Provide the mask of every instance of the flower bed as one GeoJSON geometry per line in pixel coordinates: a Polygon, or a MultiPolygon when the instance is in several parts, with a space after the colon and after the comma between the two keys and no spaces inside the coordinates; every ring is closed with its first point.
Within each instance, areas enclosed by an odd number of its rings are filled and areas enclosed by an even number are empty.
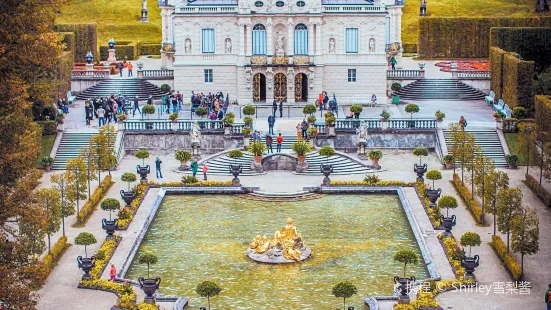
{"type": "Polygon", "coordinates": [[[549,207],[551,207],[551,193],[548,192],[543,186],[539,185],[539,182],[529,174],[525,175],[526,180],[523,182],[549,207]]]}
{"type": "Polygon", "coordinates": [[[413,182],[406,182],[393,180],[387,181],[381,180],[377,182],[373,183],[369,183],[363,180],[361,181],[331,181],[330,185],[333,186],[396,186],[411,187],[415,185],[415,183],[413,182]]]}
{"type": "Polygon", "coordinates": [[[111,176],[107,175],[100,184],[98,188],[94,192],[82,207],[77,215],[77,222],[72,226],[81,227],[86,224],[87,221],[101,200],[103,198],[114,183],[111,176]]]}
{"type": "Polygon", "coordinates": [[[521,276],[521,268],[515,258],[511,253],[507,252],[507,248],[500,236],[494,235],[492,237],[492,241],[490,245],[498,255],[505,264],[506,269],[510,274],[513,280],[518,281],[521,276]]]}
{"type": "Polygon", "coordinates": [[[105,240],[100,248],[97,252],[95,256],[96,260],[95,261],[95,266],[90,272],[94,279],[100,279],[103,272],[107,266],[107,264],[111,258],[116,248],[120,242],[122,238],[118,235],[114,234],[114,240],[105,240]]]}
{"type": "Polygon", "coordinates": [[[36,284],[37,286],[32,288],[38,288],[42,287],[50,273],[51,273],[57,264],[57,263],[67,248],[68,248],[72,245],[67,242],[67,236],[61,236],[53,246],[50,251],[50,253],[45,256],[42,260],[40,268],[44,271],[39,274],[39,278],[36,284]]]}
{"type": "Polygon", "coordinates": [[[444,252],[451,266],[455,276],[460,281],[464,280],[464,276],[465,270],[461,265],[460,257],[461,253],[461,250],[458,245],[454,237],[443,238],[443,234],[439,234],[438,237],[440,243],[444,250],[444,252]]]}
{"type": "Polygon", "coordinates": [[[426,185],[422,182],[415,182],[415,189],[419,199],[421,200],[424,209],[432,225],[433,229],[442,229],[441,224],[440,211],[438,207],[433,208],[429,207],[430,202],[426,196],[426,185]]]}
{"type": "MultiPolygon", "coordinates": [[[[470,60],[466,61],[462,60],[455,61],[457,64],[457,71],[490,71],[490,64],[489,60],[470,60]]],[[[442,61],[444,62],[439,62],[434,65],[441,68],[440,70],[444,72],[451,72],[451,66],[453,62],[451,61],[442,61]]]]}
{"type": "Polygon", "coordinates": [[[482,210],[479,203],[473,198],[470,192],[467,187],[462,184],[461,180],[457,174],[454,174],[452,183],[462,199],[465,203],[468,209],[473,217],[478,224],[482,217],[482,210]]]}

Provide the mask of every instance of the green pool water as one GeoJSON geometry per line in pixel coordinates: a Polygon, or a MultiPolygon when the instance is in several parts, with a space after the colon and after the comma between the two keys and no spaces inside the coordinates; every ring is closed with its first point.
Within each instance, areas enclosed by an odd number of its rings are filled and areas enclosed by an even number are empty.
{"type": "MultiPolygon", "coordinates": [[[[398,197],[394,195],[331,195],[310,201],[277,203],[253,201],[233,196],[202,196],[166,196],[126,277],[132,279],[147,275],[147,266],[138,264],[137,257],[144,251],[151,251],[157,254],[159,262],[151,267],[151,276],[160,276],[162,280],[160,292],[164,295],[176,295],[189,297],[191,309],[197,309],[206,304],[206,298],[200,298],[194,290],[200,282],[207,280],[216,282],[223,289],[220,295],[211,299],[211,305],[218,309],[331,309],[342,308],[342,300],[331,295],[332,285],[347,279],[357,286],[358,294],[347,300],[347,306],[364,309],[363,297],[392,294],[394,276],[401,274],[404,266],[392,260],[395,252],[403,248],[409,248],[421,254],[398,197]],[[296,227],[313,253],[312,258],[299,263],[284,265],[272,265],[260,264],[249,260],[245,253],[250,241],[258,234],[271,236],[285,225],[287,217],[292,217],[296,227]]],[[[414,275],[420,279],[429,277],[424,264],[421,260],[417,266],[408,267],[408,275],[414,275]]]]}

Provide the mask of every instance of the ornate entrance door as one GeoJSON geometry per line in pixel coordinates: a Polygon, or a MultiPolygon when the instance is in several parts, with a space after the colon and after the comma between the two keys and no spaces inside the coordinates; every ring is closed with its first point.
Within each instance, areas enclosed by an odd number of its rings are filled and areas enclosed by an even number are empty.
{"type": "Polygon", "coordinates": [[[281,73],[277,73],[274,77],[274,99],[278,101],[286,101],[287,95],[287,79],[285,74],[281,73]]]}
{"type": "Polygon", "coordinates": [[[308,81],[307,77],[304,73],[300,73],[296,75],[295,80],[295,100],[296,102],[307,101],[307,90],[308,86],[307,85],[308,81]]]}
{"type": "Polygon", "coordinates": [[[266,86],[265,77],[262,73],[258,73],[254,75],[253,80],[253,100],[256,102],[261,101],[265,101],[266,99],[266,86]]]}

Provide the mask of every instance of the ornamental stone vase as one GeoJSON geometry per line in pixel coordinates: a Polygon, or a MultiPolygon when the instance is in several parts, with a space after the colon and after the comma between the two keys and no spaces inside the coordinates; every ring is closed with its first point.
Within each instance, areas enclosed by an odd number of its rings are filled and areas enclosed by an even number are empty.
{"type": "Polygon", "coordinates": [[[226,135],[227,136],[232,134],[232,126],[230,125],[225,125],[224,128],[224,135],[226,135]]]}
{"type": "Polygon", "coordinates": [[[141,177],[140,181],[143,182],[147,182],[147,176],[150,172],[150,167],[149,165],[143,166],[138,165],[136,166],[137,172],[140,176],[141,177]]]}
{"type": "Polygon", "coordinates": [[[402,278],[398,276],[394,276],[394,284],[399,283],[400,294],[399,297],[399,303],[409,302],[409,295],[411,284],[416,281],[416,279],[413,275],[409,278],[402,278]]]}
{"type": "Polygon", "coordinates": [[[332,125],[327,125],[328,131],[328,136],[332,137],[335,136],[336,136],[335,128],[334,124],[332,125]]]}
{"type": "Polygon", "coordinates": [[[465,279],[474,279],[474,276],[475,277],[473,273],[475,270],[479,265],[479,255],[475,255],[474,257],[462,257],[461,262],[461,266],[465,268],[465,279]]]}
{"type": "Polygon", "coordinates": [[[230,172],[234,177],[232,180],[232,185],[235,186],[240,186],[240,181],[238,177],[242,171],[242,165],[240,164],[230,164],[230,172]]]}
{"type": "Polygon", "coordinates": [[[426,191],[425,195],[429,200],[430,202],[429,207],[431,207],[431,208],[436,206],[436,202],[439,197],[440,197],[442,191],[439,187],[438,189],[430,189],[426,191]]]}
{"type": "Polygon", "coordinates": [[[131,208],[131,204],[134,199],[136,195],[132,191],[128,191],[120,190],[121,198],[122,198],[126,205],[124,206],[127,208],[131,208]]]}
{"type": "Polygon", "coordinates": [[[159,286],[161,282],[161,278],[159,277],[158,277],[154,279],[148,279],[141,277],[138,280],[140,287],[144,291],[145,295],[144,302],[150,304],[155,304],[155,293],[159,288],[159,286]]]}
{"type": "Polygon", "coordinates": [[[427,171],[427,164],[425,164],[419,165],[415,163],[414,166],[414,171],[417,175],[417,177],[416,181],[420,182],[424,182],[424,180],[423,176],[427,171]]]}
{"type": "Polygon", "coordinates": [[[322,164],[320,165],[320,169],[321,173],[326,177],[324,177],[322,185],[327,186],[331,185],[330,184],[330,181],[329,176],[333,171],[333,165],[331,164],[322,164]]]}
{"type": "Polygon", "coordinates": [[[114,239],[114,233],[117,228],[117,224],[116,223],[117,219],[111,220],[102,219],[102,229],[104,229],[106,231],[107,235],[106,239],[110,240],[113,239],[114,239]]]}
{"type": "Polygon", "coordinates": [[[78,268],[82,269],[83,270],[85,274],[82,276],[82,280],[92,280],[92,275],[88,274],[95,266],[95,256],[93,256],[89,258],[83,258],[82,256],[78,256],[77,258],[78,268]]]}
{"type": "Polygon", "coordinates": [[[456,217],[457,216],[453,215],[450,217],[444,217],[442,214],[441,216],[441,224],[445,231],[444,233],[444,237],[449,237],[453,234],[451,232],[452,228],[456,225],[456,217]]]}

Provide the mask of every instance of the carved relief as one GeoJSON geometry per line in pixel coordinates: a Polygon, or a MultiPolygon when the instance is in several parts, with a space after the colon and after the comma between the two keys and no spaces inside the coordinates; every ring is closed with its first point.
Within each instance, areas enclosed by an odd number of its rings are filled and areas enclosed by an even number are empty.
{"type": "Polygon", "coordinates": [[[247,87],[249,90],[251,87],[252,72],[253,71],[249,68],[245,70],[245,74],[247,87]]]}
{"type": "Polygon", "coordinates": [[[287,74],[288,83],[287,84],[289,89],[292,89],[294,84],[294,79],[295,73],[294,69],[290,68],[289,67],[287,74]]]}
{"type": "Polygon", "coordinates": [[[230,54],[232,51],[232,45],[231,40],[230,38],[226,38],[225,41],[225,52],[226,54],[230,54]]]}
{"type": "Polygon", "coordinates": [[[273,76],[273,72],[271,68],[266,71],[266,84],[267,88],[271,90],[272,88],[273,76]]]}
{"type": "Polygon", "coordinates": [[[329,43],[329,53],[335,53],[335,40],[334,38],[330,38],[329,43]]]}
{"type": "Polygon", "coordinates": [[[314,81],[315,73],[314,69],[310,68],[308,71],[307,75],[308,79],[308,84],[310,89],[313,89],[314,87],[314,81]]]}
{"type": "Polygon", "coordinates": [[[191,39],[187,38],[186,37],[185,44],[185,54],[191,54],[191,39]]]}
{"type": "Polygon", "coordinates": [[[374,38],[370,38],[369,41],[369,53],[375,53],[375,40],[374,38]]]}

